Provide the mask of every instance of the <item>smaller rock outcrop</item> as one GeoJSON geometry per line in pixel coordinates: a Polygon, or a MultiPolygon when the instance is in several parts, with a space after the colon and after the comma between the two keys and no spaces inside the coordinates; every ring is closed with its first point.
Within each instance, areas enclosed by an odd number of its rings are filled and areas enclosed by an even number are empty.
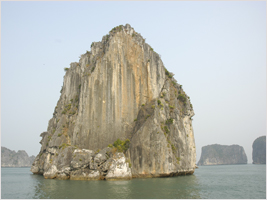
{"type": "Polygon", "coordinates": [[[226,145],[212,144],[214,145],[209,145],[202,147],[202,150],[201,157],[197,165],[222,165],[241,164],[247,164],[247,157],[246,155],[243,147],[238,145],[229,145],[231,146],[226,145]]]}
{"type": "Polygon", "coordinates": [[[266,136],[262,136],[258,138],[254,141],[252,146],[253,150],[252,154],[253,164],[266,164],[266,136]]]}
{"type": "Polygon", "coordinates": [[[35,174],[43,174],[44,178],[52,179],[55,178],[60,179],[83,180],[104,180],[127,179],[131,179],[132,177],[130,166],[131,165],[130,160],[125,157],[124,153],[117,151],[117,148],[113,148],[107,147],[99,151],[94,152],[94,151],[87,149],[80,149],[74,146],[64,145],[59,148],[61,149],[54,148],[50,148],[46,151],[39,155],[35,160],[32,166],[31,171],[35,174]],[[42,168],[38,167],[40,166],[45,166],[42,168]]]}
{"type": "Polygon", "coordinates": [[[20,150],[17,152],[13,151],[5,147],[1,147],[1,167],[31,167],[32,164],[35,158],[35,156],[31,156],[29,157],[25,150],[20,150]]]}

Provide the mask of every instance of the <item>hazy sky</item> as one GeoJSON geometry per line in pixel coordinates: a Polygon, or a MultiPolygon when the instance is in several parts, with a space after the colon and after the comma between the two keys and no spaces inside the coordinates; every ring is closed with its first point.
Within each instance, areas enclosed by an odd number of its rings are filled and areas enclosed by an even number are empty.
{"type": "Polygon", "coordinates": [[[46,130],[60,95],[60,91],[63,84],[64,68],[69,66],[70,62],[79,62],[79,56],[89,50],[91,43],[99,41],[115,26],[129,24],[146,39],[156,52],[160,54],[163,62],[167,69],[175,74],[176,79],[190,97],[195,113],[193,124],[197,153],[197,163],[200,157],[202,146],[218,143],[226,145],[237,144],[243,146],[247,155],[249,164],[252,160],[252,143],[258,137],[266,134],[266,1],[252,1],[236,2],[225,1],[155,2],[17,2],[2,2],[1,1],[1,145],[13,150],[25,150],[30,155],[37,155],[41,148],[39,135],[46,130]]]}

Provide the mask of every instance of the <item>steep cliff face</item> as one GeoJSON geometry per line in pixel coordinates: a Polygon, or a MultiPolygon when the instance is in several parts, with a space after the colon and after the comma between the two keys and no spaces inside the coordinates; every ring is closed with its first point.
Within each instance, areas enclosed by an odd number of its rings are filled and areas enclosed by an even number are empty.
{"type": "Polygon", "coordinates": [[[5,147],[1,147],[1,167],[31,167],[32,164],[35,158],[35,156],[31,156],[29,157],[27,153],[23,150],[19,150],[18,152],[13,151],[5,147]]]}
{"type": "Polygon", "coordinates": [[[245,153],[244,148],[238,145],[229,145],[231,146],[226,145],[212,144],[214,145],[210,145],[202,147],[202,151],[200,159],[198,163],[198,165],[221,165],[240,164],[247,164],[247,157],[245,153]]]}
{"type": "Polygon", "coordinates": [[[252,154],[253,164],[266,164],[266,136],[262,136],[258,138],[254,141],[252,146],[253,150],[252,154]]]}
{"type": "Polygon", "coordinates": [[[111,30],[108,35],[104,36],[101,42],[92,42],[91,51],[81,55],[79,63],[71,63],[70,67],[66,72],[60,98],[55,109],[53,117],[49,122],[47,132],[42,133],[41,150],[32,167],[32,172],[43,174],[53,168],[55,172],[68,168],[65,173],[68,178],[72,177],[71,172],[86,168],[90,169],[90,162],[94,160],[100,150],[120,139],[124,141],[128,138],[130,142],[127,149],[123,149],[124,154],[114,153],[114,146],[110,145],[110,149],[104,155],[108,158],[92,170],[96,170],[106,178],[108,172],[112,171],[111,168],[101,172],[101,166],[111,159],[115,162],[119,162],[120,158],[124,157],[124,163],[128,164],[125,170],[134,177],[143,176],[167,176],[190,173],[194,173],[196,152],[192,124],[193,109],[189,99],[182,88],[164,66],[159,56],[131,26],[127,24],[123,26],[119,26],[111,30]],[[69,165],[74,160],[74,151],[91,150],[91,154],[87,152],[88,162],[82,167],[75,169],[69,165]],[[64,158],[59,159],[59,155],[64,158]]]}

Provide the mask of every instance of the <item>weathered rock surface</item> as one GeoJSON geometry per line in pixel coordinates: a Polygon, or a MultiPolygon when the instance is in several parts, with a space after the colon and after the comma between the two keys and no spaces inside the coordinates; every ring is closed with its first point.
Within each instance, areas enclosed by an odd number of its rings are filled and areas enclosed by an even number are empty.
{"type": "Polygon", "coordinates": [[[80,180],[119,179],[132,179],[131,169],[129,167],[129,163],[127,162],[124,154],[119,152],[112,152],[112,149],[108,147],[105,148],[99,152],[95,152],[91,150],[83,149],[78,149],[77,147],[69,146],[64,146],[59,149],[52,148],[37,157],[32,166],[31,171],[36,174],[43,174],[44,177],[52,179],[54,178],[63,179],[80,180]],[[58,152],[54,154],[52,152],[58,152]]]}
{"type": "Polygon", "coordinates": [[[253,150],[252,154],[253,164],[266,164],[266,136],[262,136],[258,138],[254,141],[252,146],[253,150]]]}
{"type": "Polygon", "coordinates": [[[32,164],[35,158],[35,156],[31,156],[29,157],[25,150],[20,150],[17,152],[13,151],[5,147],[1,147],[1,167],[31,167],[32,164]]]}
{"type": "Polygon", "coordinates": [[[243,147],[238,145],[229,145],[231,146],[226,145],[212,144],[214,145],[210,145],[202,147],[202,151],[200,159],[197,165],[222,165],[241,164],[247,164],[247,157],[246,155],[243,147]]]}
{"type": "Polygon", "coordinates": [[[171,176],[183,174],[192,174],[195,168],[196,154],[192,123],[193,109],[189,99],[182,88],[164,66],[159,56],[131,26],[127,24],[123,26],[119,26],[111,30],[108,35],[104,36],[101,42],[92,42],[91,50],[82,55],[78,63],[71,63],[70,68],[66,69],[61,95],[54,112],[53,117],[49,122],[47,131],[41,134],[41,149],[32,167],[32,173],[42,174],[47,178],[94,179],[112,179],[138,177],[150,177],[171,176]],[[115,152],[116,148],[112,144],[118,139],[125,140],[130,138],[130,145],[126,149],[115,152]],[[108,144],[111,148],[107,149],[108,144]]]}

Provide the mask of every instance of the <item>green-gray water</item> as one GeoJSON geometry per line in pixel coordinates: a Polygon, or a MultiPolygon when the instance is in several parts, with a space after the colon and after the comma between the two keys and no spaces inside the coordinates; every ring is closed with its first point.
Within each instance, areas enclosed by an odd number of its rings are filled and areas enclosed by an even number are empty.
{"type": "Polygon", "coordinates": [[[245,165],[231,165],[209,166],[201,166],[195,170],[195,175],[164,178],[134,179],[127,181],[80,181],[45,179],[39,175],[34,175],[30,172],[30,168],[1,168],[1,199],[24,199],[43,198],[62,199],[66,198],[75,199],[101,199],[110,198],[115,199],[119,198],[128,199],[152,199],[156,198],[165,199],[175,198],[190,199],[195,198],[200,199],[204,198],[213,199],[248,199],[252,198],[261,199],[266,199],[266,165],[256,165],[249,164],[245,165]]]}

